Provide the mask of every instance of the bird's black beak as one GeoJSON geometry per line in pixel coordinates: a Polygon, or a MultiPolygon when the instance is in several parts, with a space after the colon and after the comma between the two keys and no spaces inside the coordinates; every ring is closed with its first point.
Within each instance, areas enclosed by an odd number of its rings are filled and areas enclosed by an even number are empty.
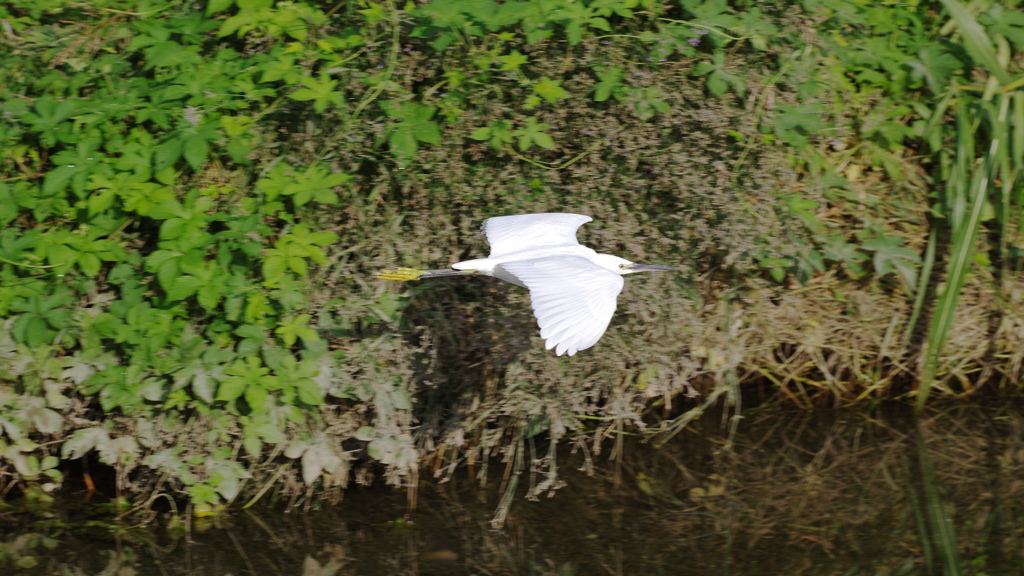
{"type": "Polygon", "coordinates": [[[634,263],[629,269],[632,272],[647,272],[666,271],[670,271],[675,270],[674,268],[669,266],[634,263]]]}

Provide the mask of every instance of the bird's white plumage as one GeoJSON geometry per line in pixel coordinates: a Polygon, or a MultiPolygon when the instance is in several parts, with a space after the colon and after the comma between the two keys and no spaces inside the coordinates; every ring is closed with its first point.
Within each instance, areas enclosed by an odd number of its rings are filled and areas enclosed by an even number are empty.
{"type": "Polygon", "coordinates": [[[595,344],[605,332],[616,309],[617,298],[625,283],[620,275],[605,269],[582,257],[574,256],[555,256],[544,258],[506,262],[498,266],[514,276],[529,289],[533,308],[547,349],[555,348],[556,355],[572,355],[595,344]]]}
{"type": "Polygon", "coordinates": [[[534,312],[548,349],[554,348],[556,353],[572,355],[594,345],[606,331],[616,307],[617,298],[624,285],[622,275],[634,272],[672,270],[666,266],[636,264],[613,255],[601,254],[578,243],[576,233],[579,226],[592,220],[589,216],[565,213],[549,213],[495,217],[485,221],[483,228],[491,248],[489,257],[459,262],[451,266],[454,270],[421,271],[400,269],[382,277],[400,280],[470,274],[491,276],[529,289],[534,312]]]}
{"type": "Polygon", "coordinates": [[[515,252],[536,248],[579,245],[575,233],[582,224],[592,221],[592,217],[567,213],[545,213],[496,217],[485,220],[483,231],[487,237],[491,249],[490,256],[492,258],[515,252]]]}

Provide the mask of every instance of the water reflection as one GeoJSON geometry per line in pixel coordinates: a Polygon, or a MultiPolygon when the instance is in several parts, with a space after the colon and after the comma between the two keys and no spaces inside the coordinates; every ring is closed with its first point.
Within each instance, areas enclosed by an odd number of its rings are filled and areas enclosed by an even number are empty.
{"type": "Polygon", "coordinates": [[[465,470],[443,485],[424,483],[418,492],[418,508],[406,518],[407,495],[387,488],[351,488],[342,503],[307,512],[282,513],[280,508],[238,512],[192,525],[191,544],[183,531],[94,520],[78,505],[62,505],[30,512],[8,511],[0,520],[0,569],[10,574],[268,575],[597,574],[735,575],[748,574],[1018,574],[1024,562],[1024,449],[1020,414],[1005,407],[935,414],[917,422],[903,414],[748,414],[727,452],[719,449],[730,440],[713,417],[693,424],[660,449],[626,439],[616,461],[598,461],[593,477],[578,470],[586,461],[579,453],[561,455],[559,473],[569,486],[535,502],[521,499],[531,479],[524,473],[517,498],[502,529],[491,528],[500,497],[498,477],[481,487],[465,470]]]}

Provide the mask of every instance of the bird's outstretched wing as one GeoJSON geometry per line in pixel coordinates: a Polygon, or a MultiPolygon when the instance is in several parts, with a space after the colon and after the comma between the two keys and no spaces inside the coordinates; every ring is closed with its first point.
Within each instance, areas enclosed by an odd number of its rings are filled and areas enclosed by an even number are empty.
{"type": "Polygon", "coordinates": [[[592,220],[589,216],[566,213],[542,213],[496,217],[486,220],[482,228],[491,247],[490,258],[532,248],[577,245],[576,232],[581,225],[592,220]]]}
{"type": "Polygon", "coordinates": [[[547,349],[555,348],[557,356],[566,353],[570,356],[595,344],[604,333],[616,308],[617,298],[623,287],[623,280],[621,276],[594,264],[585,258],[572,256],[560,256],[518,261],[501,264],[501,268],[516,277],[529,289],[533,308],[547,349]]]}

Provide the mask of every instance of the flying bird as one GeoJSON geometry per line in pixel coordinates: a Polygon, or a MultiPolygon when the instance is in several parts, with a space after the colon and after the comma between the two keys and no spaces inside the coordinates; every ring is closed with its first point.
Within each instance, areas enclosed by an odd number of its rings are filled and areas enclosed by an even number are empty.
{"type": "Polygon", "coordinates": [[[491,276],[528,289],[536,318],[547,349],[555,349],[556,355],[573,355],[596,344],[608,327],[624,283],[622,276],[629,273],[674,270],[668,266],[638,264],[616,256],[599,253],[578,243],[576,233],[580,226],[593,220],[589,216],[566,213],[543,213],[494,217],[485,221],[483,228],[491,249],[489,257],[456,263],[451,269],[423,270],[404,268],[383,271],[377,275],[378,279],[402,281],[451,276],[474,275],[491,276]]]}

